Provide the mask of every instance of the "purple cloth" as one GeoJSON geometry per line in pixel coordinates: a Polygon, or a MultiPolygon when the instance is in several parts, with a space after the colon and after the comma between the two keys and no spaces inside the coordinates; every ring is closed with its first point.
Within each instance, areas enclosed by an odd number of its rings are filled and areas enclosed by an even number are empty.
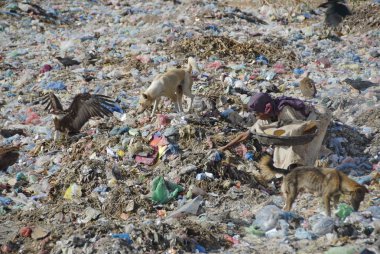
{"type": "Polygon", "coordinates": [[[273,100],[269,94],[265,93],[257,93],[252,96],[251,97],[248,103],[248,106],[251,112],[252,111],[262,113],[266,112],[265,111],[266,105],[269,103],[273,104],[273,100]]]}
{"type": "Polygon", "coordinates": [[[283,96],[273,99],[269,94],[265,93],[255,93],[250,99],[248,106],[251,112],[252,111],[261,113],[265,113],[267,109],[269,103],[272,107],[271,115],[276,117],[285,106],[289,106],[300,112],[305,116],[308,116],[309,112],[307,107],[303,101],[299,99],[294,98],[285,96],[283,96]]]}

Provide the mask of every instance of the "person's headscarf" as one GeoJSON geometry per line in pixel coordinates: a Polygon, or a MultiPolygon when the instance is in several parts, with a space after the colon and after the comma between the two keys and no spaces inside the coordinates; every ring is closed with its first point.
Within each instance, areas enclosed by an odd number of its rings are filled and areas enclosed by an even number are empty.
{"type": "Polygon", "coordinates": [[[250,100],[248,104],[249,111],[253,111],[255,112],[269,114],[272,116],[277,116],[280,112],[285,106],[289,106],[300,112],[307,117],[309,113],[307,107],[303,101],[295,98],[284,96],[278,97],[274,99],[267,93],[257,93],[251,96],[250,100]]]}

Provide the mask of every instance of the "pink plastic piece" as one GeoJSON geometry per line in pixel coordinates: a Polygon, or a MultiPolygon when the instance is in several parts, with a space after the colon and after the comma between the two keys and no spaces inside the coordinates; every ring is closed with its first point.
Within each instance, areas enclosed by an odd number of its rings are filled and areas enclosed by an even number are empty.
{"type": "Polygon", "coordinates": [[[143,55],[138,55],[140,56],[136,56],[136,59],[145,64],[149,63],[151,60],[149,56],[143,55]]]}
{"type": "Polygon", "coordinates": [[[206,68],[211,69],[217,69],[221,68],[223,64],[219,61],[214,61],[216,62],[209,63],[206,67],[206,68]]]}
{"type": "Polygon", "coordinates": [[[40,119],[39,115],[31,110],[29,107],[26,111],[27,117],[25,121],[25,124],[31,124],[36,125],[40,123],[41,122],[40,119]]]}

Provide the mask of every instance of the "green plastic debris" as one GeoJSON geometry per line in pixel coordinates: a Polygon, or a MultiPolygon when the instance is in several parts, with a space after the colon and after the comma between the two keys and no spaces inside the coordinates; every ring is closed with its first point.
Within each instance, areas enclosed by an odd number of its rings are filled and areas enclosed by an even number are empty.
{"type": "Polygon", "coordinates": [[[17,58],[16,57],[28,54],[28,50],[24,49],[20,49],[12,51],[7,55],[13,58],[17,58]]]}
{"type": "Polygon", "coordinates": [[[335,214],[342,220],[343,220],[347,217],[353,212],[353,208],[352,207],[348,205],[343,203],[344,204],[339,204],[338,208],[338,212],[335,214]]]}
{"type": "Polygon", "coordinates": [[[138,136],[140,133],[141,132],[137,129],[129,129],[128,133],[130,134],[128,135],[134,136],[138,136]]]}
{"type": "Polygon", "coordinates": [[[342,246],[340,247],[333,247],[329,249],[329,250],[324,253],[326,254],[353,254],[360,253],[360,250],[363,248],[356,246],[342,246]]]}
{"type": "Polygon", "coordinates": [[[265,236],[265,231],[259,229],[255,226],[252,225],[252,226],[245,228],[246,233],[252,234],[258,236],[265,236]]]}
{"type": "Polygon", "coordinates": [[[184,190],[185,189],[181,186],[164,180],[163,176],[158,176],[153,180],[152,184],[151,195],[151,199],[155,202],[160,204],[164,204],[171,200],[172,199],[177,197],[178,193],[184,190]]]}
{"type": "Polygon", "coordinates": [[[18,7],[17,3],[11,3],[6,6],[5,7],[6,10],[13,11],[17,11],[18,9],[18,7]]]}

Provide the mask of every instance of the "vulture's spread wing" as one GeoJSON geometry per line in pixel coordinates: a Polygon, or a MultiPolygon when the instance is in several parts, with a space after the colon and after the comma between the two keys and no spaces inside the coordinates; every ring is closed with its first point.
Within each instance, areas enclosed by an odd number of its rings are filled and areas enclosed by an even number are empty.
{"type": "Polygon", "coordinates": [[[10,166],[17,162],[17,161],[19,157],[18,150],[19,150],[21,145],[17,145],[19,146],[1,147],[0,148],[0,171],[5,170],[10,166]]]}
{"type": "Polygon", "coordinates": [[[343,19],[344,18],[335,12],[331,11],[332,12],[327,11],[326,14],[325,21],[327,25],[332,26],[338,26],[340,22],[342,22],[343,19]]]}
{"type": "Polygon", "coordinates": [[[97,117],[95,116],[101,117],[113,115],[111,109],[114,105],[114,103],[111,98],[103,95],[99,95],[95,94],[92,95],[88,93],[84,93],[76,95],[68,110],[68,114],[65,118],[72,121],[72,127],[78,131],[79,131],[82,126],[92,117],[97,117]]]}
{"type": "Polygon", "coordinates": [[[330,3],[326,2],[321,4],[316,8],[327,8],[329,4],[330,3]]]}
{"type": "Polygon", "coordinates": [[[17,134],[25,136],[27,135],[25,134],[23,129],[0,129],[0,135],[6,138],[12,137],[13,136],[17,134]]]}
{"type": "Polygon", "coordinates": [[[32,12],[33,14],[38,15],[45,16],[47,18],[57,19],[57,16],[52,13],[49,13],[44,9],[38,5],[26,2],[22,4],[26,4],[30,6],[28,12],[32,12]]]}
{"type": "Polygon", "coordinates": [[[345,17],[349,15],[351,15],[351,13],[349,9],[346,5],[342,3],[337,3],[339,4],[336,4],[335,8],[335,12],[340,15],[340,16],[345,17]]]}
{"type": "Polygon", "coordinates": [[[17,151],[20,149],[21,145],[16,145],[18,146],[10,146],[4,147],[0,147],[0,156],[4,155],[5,154],[10,152],[17,151]]]}
{"type": "Polygon", "coordinates": [[[45,108],[45,110],[49,110],[50,113],[50,111],[57,112],[62,112],[64,111],[62,106],[59,100],[55,95],[55,94],[51,92],[44,97],[43,96],[42,103],[43,105],[47,104],[45,108]]]}

